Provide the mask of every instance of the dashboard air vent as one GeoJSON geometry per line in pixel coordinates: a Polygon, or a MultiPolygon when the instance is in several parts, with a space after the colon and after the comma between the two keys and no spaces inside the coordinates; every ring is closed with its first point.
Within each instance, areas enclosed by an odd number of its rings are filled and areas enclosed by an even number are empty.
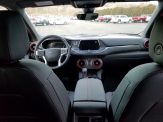
{"type": "Polygon", "coordinates": [[[149,47],[149,39],[146,39],[144,42],[144,46],[147,50],[149,47]]]}

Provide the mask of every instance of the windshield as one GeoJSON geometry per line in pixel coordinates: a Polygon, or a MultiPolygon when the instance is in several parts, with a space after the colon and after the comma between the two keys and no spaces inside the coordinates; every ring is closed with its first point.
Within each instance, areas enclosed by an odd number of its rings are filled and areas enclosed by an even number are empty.
{"type": "Polygon", "coordinates": [[[76,14],[83,13],[82,9],[77,9],[70,5],[52,6],[42,7],[30,8],[26,8],[25,10],[32,23],[33,23],[36,29],[41,36],[52,35],[106,35],[116,33],[138,34],[144,30],[148,22],[150,21],[152,13],[157,6],[158,2],[141,2],[123,3],[119,2],[121,3],[109,3],[102,7],[96,8],[94,12],[99,14],[98,18],[94,20],[79,20],[77,19],[76,14]]]}

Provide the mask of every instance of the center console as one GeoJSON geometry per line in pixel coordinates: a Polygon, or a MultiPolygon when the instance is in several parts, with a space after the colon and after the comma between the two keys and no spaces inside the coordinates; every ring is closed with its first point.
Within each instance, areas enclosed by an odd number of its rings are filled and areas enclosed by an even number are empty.
{"type": "Polygon", "coordinates": [[[75,90],[74,101],[73,99],[74,122],[106,122],[105,113],[106,115],[106,102],[104,89],[102,84],[101,80],[94,78],[82,78],[84,79],[80,79],[77,83],[75,90]]]}

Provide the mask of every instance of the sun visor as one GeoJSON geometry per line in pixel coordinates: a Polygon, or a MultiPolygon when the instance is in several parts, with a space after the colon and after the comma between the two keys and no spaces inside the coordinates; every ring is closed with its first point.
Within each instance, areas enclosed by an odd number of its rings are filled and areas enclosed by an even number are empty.
{"type": "Polygon", "coordinates": [[[37,7],[48,6],[59,5],[63,5],[70,4],[70,1],[68,0],[45,0],[47,1],[43,0],[23,0],[25,1],[21,1],[17,2],[17,5],[23,8],[28,7],[37,7]]]}
{"type": "Polygon", "coordinates": [[[76,8],[93,8],[103,6],[106,2],[106,0],[72,0],[72,5],[76,8]]]}

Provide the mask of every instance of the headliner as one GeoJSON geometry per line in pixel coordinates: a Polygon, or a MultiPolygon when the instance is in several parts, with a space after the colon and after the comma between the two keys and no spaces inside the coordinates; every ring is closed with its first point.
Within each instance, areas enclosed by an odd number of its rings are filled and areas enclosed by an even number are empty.
{"type": "MultiPolygon", "coordinates": [[[[9,8],[19,8],[34,7],[48,6],[63,5],[69,5],[73,3],[73,0],[0,0],[0,5],[2,5],[9,8]]],[[[149,1],[153,1],[151,0],[108,0],[105,2],[138,2],[149,1]]],[[[77,0],[79,1],[81,1],[79,0],[77,0]]],[[[82,1],[84,0],[81,0],[82,1]]],[[[85,0],[86,1],[88,0],[85,0]]]]}

